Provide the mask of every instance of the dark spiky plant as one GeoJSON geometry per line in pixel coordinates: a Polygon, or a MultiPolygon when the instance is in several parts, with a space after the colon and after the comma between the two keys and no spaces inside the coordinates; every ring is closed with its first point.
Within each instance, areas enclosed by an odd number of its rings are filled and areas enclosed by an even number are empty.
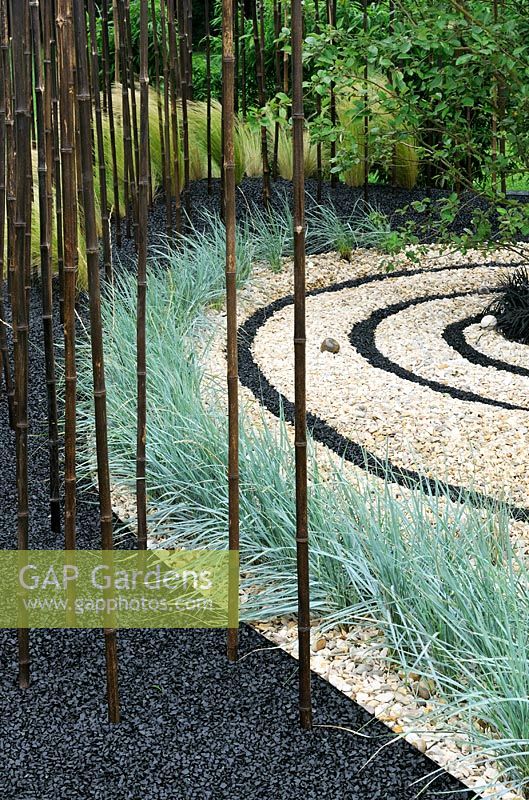
{"type": "Polygon", "coordinates": [[[510,273],[504,274],[498,286],[498,293],[489,305],[486,312],[495,316],[497,320],[497,328],[507,339],[524,344],[529,344],[529,274],[527,266],[522,266],[510,273]]]}

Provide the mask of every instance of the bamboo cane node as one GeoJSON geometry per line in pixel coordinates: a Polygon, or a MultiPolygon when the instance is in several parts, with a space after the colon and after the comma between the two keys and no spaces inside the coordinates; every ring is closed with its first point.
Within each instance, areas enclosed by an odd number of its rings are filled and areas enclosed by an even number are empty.
{"type": "Polygon", "coordinates": [[[299,345],[305,345],[306,343],[306,337],[295,337],[293,341],[294,341],[294,344],[299,345]]]}
{"type": "Polygon", "coordinates": [[[311,629],[309,625],[309,627],[305,626],[298,626],[298,632],[301,633],[310,633],[311,629]]]}

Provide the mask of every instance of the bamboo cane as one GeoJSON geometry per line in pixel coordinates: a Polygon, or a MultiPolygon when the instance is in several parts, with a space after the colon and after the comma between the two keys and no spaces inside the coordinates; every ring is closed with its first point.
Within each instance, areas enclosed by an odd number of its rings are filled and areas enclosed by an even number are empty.
{"type": "Polygon", "coordinates": [[[6,112],[5,75],[8,64],[8,33],[7,10],[3,0],[0,4],[0,354],[1,370],[4,378],[8,409],[10,427],[14,429],[14,388],[12,380],[11,369],[6,330],[6,320],[4,304],[4,254],[5,250],[6,168],[6,112]]]}
{"type": "Polygon", "coordinates": [[[296,467],[296,533],[298,589],[299,683],[299,710],[301,727],[309,730],[312,726],[310,660],[310,619],[307,474],[306,373],[305,289],[305,231],[304,186],[304,114],[302,48],[302,0],[291,0],[292,97],[293,144],[294,242],[294,318],[295,382],[295,445],[296,467]]]}
{"type": "MultiPolygon", "coordinates": [[[[29,328],[26,289],[26,227],[30,224],[27,180],[31,143],[30,102],[30,88],[26,55],[27,41],[27,8],[14,0],[10,0],[10,11],[12,54],[14,110],[14,129],[16,153],[15,247],[14,294],[14,325],[16,332],[15,356],[14,361],[16,408],[16,473],[17,495],[17,533],[19,550],[24,551],[28,549],[29,512],[28,497],[28,337],[29,328]]],[[[19,628],[18,637],[19,682],[21,688],[28,688],[30,677],[29,630],[19,628]]]]}
{"type": "MultiPolygon", "coordinates": [[[[262,0],[259,0],[259,19],[257,4],[258,0],[253,0],[252,7],[252,24],[255,54],[258,92],[258,103],[262,110],[266,104],[266,95],[264,69],[264,54],[261,35],[262,4],[262,0]]],[[[268,206],[271,192],[270,181],[270,174],[268,154],[267,133],[266,125],[262,124],[260,129],[261,131],[261,149],[263,169],[263,205],[268,206]]]]}
{"type": "MultiPolygon", "coordinates": [[[[231,552],[237,552],[239,548],[239,454],[237,320],[236,259],[236,230],[234,134],[234,82],[235,65],[233,31],[233,0],[223,0],[222,12],[223,70],[223,152],[224,174],[224,216],[226,232],[226,290],[227,312],[227,369],[229,448],[228,463],[229,517],[229,547],[231,552]]],[[[229,628],[227,638],[227,656],[230,661],[235,662],[238,657],[238,628],[229,628]]],[[[229,595],[230,604],[238,600],[238,589],[232,586],[229,595]]]]}
{"type": "Polygon", "coordinates": [[[112,256],[111,251],[106,168],[103,131],[101,97],[99,83],[99,63],[95,9],[94,0],[88,0],[88,11],[90,31],[92,94],[92,98],[95,112],[97,154],[99,177],[99,196],[101,211],[101,216],[103,251],[103,261],[106,279],[110,282],[112,281],[112,256]]]}
{"type": "MultiPolygon", "coordinates": [[[[77,68],[79,123],[85,146],[81,150],[83,202],[89,287],[90,327],[93,373],[98,485],[102,547],[106,550],[113,549],[112,512],[108,455],[106,399],[101,311],[101,298],[99,276],[99,251],[96,224],[95,199],[91,139],[91,124],[92,112],[88,71],[86,21],[83,0],[73,0],[75,40],[77,60],[77,68]]],[[[119,722],[120,713],[117,674],[117,651],[116,630],[107,627],[104,632],[105,638],[107,682],[107,698],[109,721],[113,723],[119,722]]]]}
{"type": "Polygon", "coordinates": [[[51,529],[56,533],[60,532],[59,463],[59,446],[57,400],[55,370],[55,353],[53,329],[52,273],[51,250],[51,209],[48,201],[49,195],[48,162],[46,150],[46,135],[43,69],[41,46],[41,28],[39,8],[39,0],[30,0],[31,22],[34,61],[36,122],[38,149],[38,177],[40,238],[42,310],[47,397],[49,463],[51,529]]]}
{"type": "Polygon", "coordinates": [[[65,371],[65,479],[65,550],[74,550],[76,545],[76,385],[77,381],[75,357],[75,305],[77,250],[77,210],[74,101],[75,93],[73,21],[72,16],[72,0],[57,0],[57,38],[60,108],[60,137],[63,211],[64,264],[64,329],[65,345],[64,349],[65,371]]]}
{"type": "Polygon", "coordinates": [[[137,438],[136,461],[136,489],[138,532],[138,549],[147,550],[146,472],[146,296],[147,282],[146,277],[148,198],[148,149],[149,127],[149,89],[148,66],[148,0],[141,0],[140,11],[140,136],[139,221],[137,291],[137,438]]]}
{"type": "Polygon", "coordinates": [[[116,241],[118,248],[121,246],[121,219],[120,208],[119,179],[117,161],[117,150],[114,115],[112,89],[112,85],[110,73],[110,49],[108,25],[108,0],[102,0],[101,10],[102,32],[103,65],[105,91],[111,150],[112,169],[113,181],[113,214],[116,233],[116,241]]]}

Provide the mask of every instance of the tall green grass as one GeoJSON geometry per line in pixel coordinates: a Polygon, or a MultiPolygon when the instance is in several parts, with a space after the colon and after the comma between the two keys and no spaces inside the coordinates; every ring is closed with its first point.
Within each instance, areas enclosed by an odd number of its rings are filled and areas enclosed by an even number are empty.
{"type": "MultiPolygon", "coordinates": [[[[463,497],[450,499],[441,484],[429,493],[392,488],[390,472],[385,482],[349,481],[340,467],[328,462],[323,476],[311,447],[309,480],[311,597],[313,612],[330,626],[368,620],[377,624],[385,634],[393,663],[432,678],[445,701],[438,707],[447,729],[462,731],[485,758],[493,754],[503,775],[522,787],[529,787],[529,573],[526,564],[514,555],[509,538],[509,518],[500,503],[475,507],[463,497]]],[[[159,254],[149,276],[147,333],[148,349],[148,435],[147,440],[149,519],[151,535],[164,537],[164,546],[227,548],[228,507],[226,478],[227,438],[224,389],[206,376],[203,365],[212,330],[203,309],[218,305],[224,293],[224,257],[221,224],[212,220],[211,227],[164,257],[159,254]]],[[[294,465],[293,449],[285,424],[256,426],[241,410],[241,561],[246,601],[242,607],[243,619],[262,619],[296,612],[294,465]]],[[[135,286],[132,276],[123,275],[103,304],[104,315],[111,471],[114,483],[134,489],[135,419],[135,286]]],[[[80,353],[79,384],[82,391],[80,433],[85,442],[84,472],[93,474],[95,462],[89,342],[80,353]]],[[[246,234],[239,234],[240,281],[247,279],[253,257],[253,242],[246,234]]]]}

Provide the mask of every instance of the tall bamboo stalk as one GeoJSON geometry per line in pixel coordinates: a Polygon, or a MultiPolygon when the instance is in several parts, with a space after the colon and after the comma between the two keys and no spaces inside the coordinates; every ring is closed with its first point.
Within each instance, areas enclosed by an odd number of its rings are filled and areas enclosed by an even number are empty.
{"type": "MultiPolygon", "coordinates": [[[[10,9],[14,103],[14,130],[16,153],[15,248],[14,291],[14,325],[16,332],[15,356],[14,361],[16,408],[16,473],[17,495],[17,534],[19,551],[28,550],[29,513],[28,498],[28,340],[29,327],[26,288],[26,261],[27,257],[26,230],[30,224],[27,175],[31,151],[30,86],[26,55],[27,20],[28,8],[15,0],[10,0],[10,9]]],[[[19,683],[22,689],[29,686],[30,673],[29,634],[28,629],[18,629],[19,683]]]]}
{"type": "Polygon", "coordinates": [[[149,157],[148,149],[149,127],[149,88],[148,65],[148,0],[141,0],[140,13],[140,137],[139,218],[137,293],[137,438],[136,461],[136,490],[138,533],[138,549],[147,550],[146,471],[146,309],[146,298],[147,282],[146,273],[147,251],[148,189],[149,157]]]}
{"type": "MultiPolygon", "coordinates": [[[[233,31],[233,0],[223,0],[222,14],[223,68],[223,152],[224,174],[224,217],[226,232],[226,289],[227,311],[227,369],[229,448],[228,461],[229,517],[229,547],[231,552],[239,550],[239,455],[237,317],[236,260],[235,244],[236,232],[234,133],[235,124],[234,105],[235,65],[233,31]]],[[[238,628],[228,628],[227,653],[229,661],[236,662],[238,655],[238,628]]],[[[238,602],[238,592],[235,587],[231,587],[230,602],[238,602]]]]}
{"type": "Polygon", "coordinates": [[[92,98],[95,111],[97,158],[99,174],[99,196],[101,212],[101,216],[103,251],[103,260],[106,278],[110,282],[112,278],[112,259],[110,238],[109,215],[105,155],[102,117],[101,96],[99,84],[99,61],[95,9],[94,0],[88,0],[88,10],[90,31],[92,98]]]}
{"type": "Polygon", "coordinates": [[[210,10],[209,0],[205,0],[204,6],[205,20],[206,48],[206,91],[207,115],[206,126],[207,148],[207,170],[208,194],[212,193],[212,168],[211,115],[211,33],[210,10]]]}
{"type": "MultiPolygon", "coordinates": [[[[102,548],[110,551],[113,547],[112,512],[108,455],[106,397],[101,310],[101,298],[99,276],[99,251],[96,224],[95,198],[92,155],[92,136],[91,125],[92,113],[88,67],[86,20],[83,0],[74,0],[75,40],[77,59],[77,70],[79,122],[82,138],[85,145],[81,150],[83,202],[89,288],[90,322],[94,394],[98,486],[102,548]]],[[[107,698],[109,722],[117,723],[120,717],[117,672],[117,643],[115,630],[108,628],[104,630],[105,639],[107,684],[107,698]]]]}
{"type": "MultiPolygon", "coordinates": [[[[252,5],[252,24],[255,54],[257,83],[258,91],[258,103],[262,110],[266,104],[266,93],[264,67],[264,48],[261,34],[262,28],[262,21],[263,7],[262,0],[253,0],[252,5]],[[259,15],[257,4],[259,1],[259,15]]],[[[270,182],[270,174],[268,154],[267,133],[266,125],[261,124],[261,150],[263,170],[263,202],[266,207],[269,203],[271,191],[270,182]]]]}
{"type": "Polygon", "coordinates": [[[302,0],[291,0],[292,97],[293,143],[293,176],[294,210],[293,230],[294,240],[294,339],[295,361],[295,446],[296,468],[296,533],[298,589],[299,683],[299,709],[301,726],[309,730],[312,725],[310,658],[310,615],[307,476],[306,368],[305,279],[304,118],[302,47],[303,31],[302,0]]]}
{"type": "Polygon", "coordinates": [[[3,0],[1,0],[0,5],[0,367],[3,375],[8,406],[9,422],[11,428],[15,426],[14,413],[14,388],[12,380],[10,360],[7,340],[5,311],[4,304],[4,263],[6,218],[5,214],[6,204],[6,118],[5,72],[9,67],[8,41],[9,43],[8,30],[7,9],[3,0]]]}
{"type": "Polygon", "coordinates": [[[48,201],[49,195],[48,158],[47,159],[43,68],[39,0],[30,0],[29,5],[31,13],[31,28],[33,44],[35,87],[36,124],[38,148],[38,179],[40,235],[42,311],[47,398],[51,528],[53,532],[60,533],[59,462],[59,445],[57,400],[55,370],[55,356],[53,324],[52,273],[51,246],[51,209],[48,201]]]}
{"type": "Polygon", "coordinates": [[[101,11],[103,61],[104,81],[111,150],[112,169],[113,181],[113,214],[116,233],[116,241],[118,248],[121,246],[121,222],[118,167],[117,162],[117,149],[114,116],[112,89],[112,84],[110,72],[110,49],[108,23],[108,0],[102,0],[101,11]]]}
{"type": "Polygon", "coordinates": [[[72,0],[57,0],[57,38],[60,108],[60,137],[63,213],[64,263],[64,338],[65,382],[65,424],[64,445],[65,473],[64,483],[65,497],[65,550],[74,550],[76,543],[76,407],[75,316],[76,275],[77,257],[77,205],[75,147],[75,116],[74,112],[75,84],[74,66],[75,61],[72,0]]]}

